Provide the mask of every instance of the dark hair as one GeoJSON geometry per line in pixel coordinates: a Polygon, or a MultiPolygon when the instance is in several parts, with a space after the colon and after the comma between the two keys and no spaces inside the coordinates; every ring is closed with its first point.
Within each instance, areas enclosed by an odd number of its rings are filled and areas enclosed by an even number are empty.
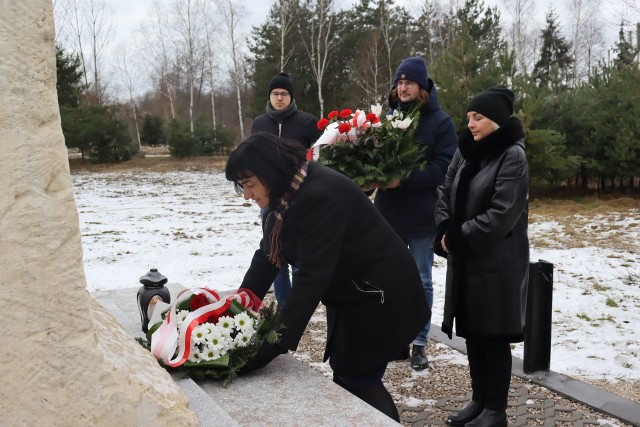
{"type": "Polygon", "coordinates": [[[225,170],[226,179],[233,182],[237,191],[242,192],[241,180],[254,175],[265,185],[270,188],[270,203],[273,207],[289,188],[294,175],[306,157],[306,149],[301,144],[281,138],[269,133],[259,132],[248,137],[231,152],[228,158],[225,170]]]}

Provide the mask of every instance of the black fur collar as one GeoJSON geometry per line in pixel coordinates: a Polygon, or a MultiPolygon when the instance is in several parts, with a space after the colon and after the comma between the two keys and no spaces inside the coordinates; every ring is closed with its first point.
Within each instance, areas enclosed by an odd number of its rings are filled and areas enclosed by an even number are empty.
{"type": "Polygon", "coordinates": [[[484,159],[489,159],[497,157],[504,149],[514,144],[525,136],[521,121],[517,117],[512,117],[507,125],[503,126],[480,141],[474,141],[470,130],[466,127],[460,134],[458,140],[458,146],[463,157],[467,162],[476,163],[484,159]]]}

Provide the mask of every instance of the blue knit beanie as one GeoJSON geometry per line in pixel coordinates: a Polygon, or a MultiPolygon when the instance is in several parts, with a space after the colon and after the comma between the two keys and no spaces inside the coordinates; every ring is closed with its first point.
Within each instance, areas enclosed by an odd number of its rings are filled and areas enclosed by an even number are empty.
{"type": "Polygon", "coordinates": [[[404,59],[396,70],[393,82],[395,86],[399,80],[409,80],[418,83],[424,90],[429,90],[427,66],[423,58],[419,56],[404,59]]]}

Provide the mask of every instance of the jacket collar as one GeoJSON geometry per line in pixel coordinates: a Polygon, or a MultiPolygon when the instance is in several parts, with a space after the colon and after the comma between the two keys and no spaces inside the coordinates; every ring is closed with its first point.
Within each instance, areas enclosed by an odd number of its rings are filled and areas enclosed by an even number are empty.
{"type": "Polygon", "coordinates": [[[497,157],[505,149],[510,146],[515,144],[524,137],[525,133],[520,120],[516,117],[512,117],[507,125],[503,126],[480,141],[474,141],[470,130],[466,127],[460,134],[458,140],[458,145],[463,158],[467,161],[472,163],[479,162],[484,159],[491,159],[497,157]]]}

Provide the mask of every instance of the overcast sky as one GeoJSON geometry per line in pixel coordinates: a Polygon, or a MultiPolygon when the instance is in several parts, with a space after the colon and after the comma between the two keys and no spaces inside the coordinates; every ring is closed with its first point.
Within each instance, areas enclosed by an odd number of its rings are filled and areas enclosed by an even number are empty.
{"type": "MultiPolygon", "coordinates": [[[[134,31],[139,31],[142,22],[149,16],[153,6],[154,0],[107,0],[114,11],[115,39],[111,45],[115,52],[130,45],[134,31]]],[[[566,36],[569,29],[569,15],[564,10],[562,5],[570,0],[538,0],[534,2],[535,12],[529,20],[530,29],[542,29],[545,25],[545,16],[549,9],[551,4],[559,17],[560,28],[566,36]]],[[[264,23],[273,0],[254,0],[250,2],[244,2],[246,9],[246,17],[241,23],[240,33],[248,37],[253,26],[257,26],[264,23]]],[[[617,38],[621,6],[625,0],[602,0],[602,16],[605,21],[604,31],[606,39],[606,46],[611,46],[617,38]]],[[[484,5],[497,6],[501,12],[501,21],[503,28],[507,27],[512,19],[507,7],[512,5],[513,0],[484,0],[484,5]]],[[[396,4],[404,6],[407,10],[415,16],[419,13],[424,0],[396,0],[396,4]]],[[[359,1],[357,0],[336,0],[336,7],[345,9],[359,1]]],[[[640,19],[637,10],[632,13],[627,12],[626,19],[635,22],[640,19]]],[[[119,93],[125,93],[124,89],[115,81],[112,89],[119,93]]],[[[449,0],[453,4],[462,4],[465,0],[449,0]]],[[[157,0],[167,5],[171,0],[157,0]]]]}
{"type": "MultiPolygon", "coordinates": [[[[124,37],[140,27],[140,23],[147,15],[152,6],[153,0],[109,0],[116,13],[116,25],[118,34],[124,37]]],[[[242,30],[245,34],[249,34],[251,27],[259,25],[263,23],[274,0],[253,0],[249,6],[247,1],[247,18],[243,21],[242,30]]],[[[602,0],[602,15],[607,22],[609,43],[617,37],[617,28],[621,16],[622,0],[602,0]]],[[[535,2],[535,13],[532,19],[532,26],[541,28],[544,24],[544,17],[551,4],[558,14],[562,30],[567,30],[563,18],[566,14],[562,6],[566,1],[539,0],[535,2]]],[[[485,5],[498,6],[502,13],[502,20],[503,24],[509,21],[510,17],[505,5],[511,4],[512,0],[485,0],[485,5]]],[[[420,10],[423,0],[396,0],[396,5],[402,5],[415,14],[420,10]]],[[[345,8],[357,2],[357,0],[337,0],[336,4],[345,8]]],[[[626,18],[633,20],[639,17],[630,16],[627,10],[626,18]]],[[[462,3],[462,0],[450,0],[454,2],[462,3]]],[[[160,0],[166,3],[168,0],[160,0]]]]}

